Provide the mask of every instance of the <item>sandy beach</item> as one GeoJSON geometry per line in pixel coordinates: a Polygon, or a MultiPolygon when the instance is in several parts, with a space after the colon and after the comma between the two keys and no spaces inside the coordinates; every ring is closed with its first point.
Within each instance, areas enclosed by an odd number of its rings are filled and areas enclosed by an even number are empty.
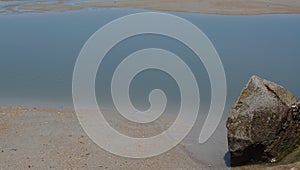
{"type": "Polygon", "coordinates": [[[88,8],[112,8],[110,7],[119,8],[139,8],[144,9],[166,11],[189,12],[208,14],[236,15],[247,15],[270,14],[300,14],[300,1],[296,0],[251,0],[247,1],[243,0],[128,0],[94,1],[83,1],[68,3],[64,3],[64,1],[59,1],[57,0],[50,3],[46,1],[37,3],[31,2],[13,1],[1,0],[2,2],[6,2],[8,5],[0,6],[0,12],[4,13],[7,12],[17,13],[28,12],[59,11],[78,10],[88,8]]]}
{"type": "MultiPolygon", "coordinates": [[[[166,153],[159,156],[147,159],[134,159],[124,158],[117,156],[105,151],[92,142],[84,132],[79,123],[74,112],[70,109],[29,108],[23,107],[0,107],[0,169],[30,169],[83,169],[201,169],[205,168],[193,160],[184,149],[183,145],[180,145],[166,153]]],[[[145,129],[135,129],[129,126],[125,127],[118,123],[116,124],[119,128],[129,132],[127,128],[131,128],[130,131],[135,133],[135,135],[142,135],[145,129]]],[[[117,121],[115,117],[113,121],[117,121]]]]}
{"type": "MultiPolygon", "coordinates": [[[[71,169],[75,168],[82,169],[209,169],[209,167],[202,165],[191,157],[185,149],[184,145],[180,144],[171,150],[161,155],[146,159],[132,159],[120,157],[112,154],[100,148],[85,134],[80,125],[73,110],[71,109],[32,108],[24,107],[0,107],[0,169],[71,169]]],[[[136,128],[131,125],[124,127],[116,117],[111,117],[110,120],[113,121],[116,129],[122,129],[137,136],[140,136],[146,133],[158,132],[159,128],[150,130],[152,128],[136,128]]],[[[292,164],[270,167],[268,169],[289,169],[293,168],[295,170],[300,168],[300,162],[292,164]]],[[[239,167],[234,169],[266,169],[265,165],[254,165],[252,166],[239,167]]],[[[171,123],[165,118],[161,120],[167,124],[171,123]]]]}

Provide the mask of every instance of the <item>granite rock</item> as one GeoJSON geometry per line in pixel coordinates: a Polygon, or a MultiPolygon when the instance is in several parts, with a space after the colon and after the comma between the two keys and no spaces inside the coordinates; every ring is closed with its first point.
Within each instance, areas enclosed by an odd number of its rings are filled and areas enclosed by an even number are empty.
{"type": "Polygon", "coordinates": [[[228,131],[228,145],[231,156],[231,162],[232,166],[236,166],[248,164],[268,162],[277,162],[294,149],[295,149],[300,142],[300,117],[299,115],[300,105],[297,101],[296,97],[290,92],[279,85],[273,82],[262,79],[256,76],[252,76],[248,83],[243,89],[232,109],[227,120],[226,124],[228,131]]]}

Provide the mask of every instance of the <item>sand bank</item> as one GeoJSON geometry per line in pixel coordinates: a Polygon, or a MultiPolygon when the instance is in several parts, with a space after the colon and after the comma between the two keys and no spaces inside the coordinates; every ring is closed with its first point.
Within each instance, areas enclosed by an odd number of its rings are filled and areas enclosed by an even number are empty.
{"type": "Polygon", "coordinates": [[[24,5],[20,6],[20,9],[28,11],[67,11],[78,10],[82,9],[81,7],[77,6],[66,5],[60,4],[33,4],[29,5],[24,5]]]}
{"type": "MultiPolygon", "coordinates": [[[[9,5],[1,7],[0,11],[3,13],[6,11],[15,12],[28,12],[55,11],[61,11],[78,10],[88,8],[101,8],[105,7],[126,8],[139,8],[153,10],[170,11],[187,12],[191,12],[207,14],[241,15],[273,14],[300,14],[300,1],[296,0],[248,0],[250,1],[242,0],[119,0],[97,1],[83,1],[68,3],[61,1],[57,0],[50,3],[47,1],[36,3],[35,2],[17,1],[11,0],[9,5]]],[[[2,0],[0,0],[0,3],[6,3],[2,0]]]]}
{"type": "Polygon", "coordinates": [[[154,10],[171,11],[188,12],[192,12],[208,14],[215,14],[238,15],[245,15],[268,14],[283,14],[300,13],[300,1],[294,0],[251,0],[247,1],[243,0],[118,0],[120,1],[92,2],[83,2],[79,3],[80,6],[87,7],[85,6],[94,7],[118,7],[141,8],[154,10]]]}

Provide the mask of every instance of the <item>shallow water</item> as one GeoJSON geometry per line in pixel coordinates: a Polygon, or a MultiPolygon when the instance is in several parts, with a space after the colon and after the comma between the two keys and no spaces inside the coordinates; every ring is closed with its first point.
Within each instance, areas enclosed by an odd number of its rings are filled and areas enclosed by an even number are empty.
{"type": "MultiPolygon", "coordinates": [[[[113,72],[119,62],[132,52],[144,48],[157,47],[169,50],[181,57],[190,67],[200,85],[201,103],[201,113],[192,132],[183,142],[194,158],[201,163],[219,165],[223,166],[227,147],[225,121],[229,110],[234,101],[249,78],[254,74],[281,84],[288,89],[298,97],[300,96],[300,79],[298,79],[300,58],[300,15],[272,15],[250,16],[232,16],[208,15],[189,13],[172,13],[188,20],[197,26],[208,36],[215,46],[223,63],[227,80],[227,104],[222,121],[212,138],[205,144],[201,145],[197,143],[198,135],[207,112],[210,99],[210,89],[209,78],[203,65],[191,51],[179,42],[170,38],[157,35],[146,35],[132,37],[116,45],[107,55],[104,60],[96,79],[96,92],[100,106],[104,108],[114,108],[110,94],[110,83],[113,72]]],[[[85,42],[97,29],[116,18],[129,14],[147,11],[138,9],[102,9],[90,10],[78,11],[17,14],[0,15],[0,75],[1,79],[0,88],[0,105],[17,105],[63,107],[72,107],[72,75],[77,56],[85,42]]],[[[137,108],[144,110],[149,108],[148,95],[151,90],[158,88],[163,89],[168,97],[168,106],[165,112],[175,114],[179,107],[180,98],[177,85],[171,77],[157,70],[148,70],[136,77],[132,83],[130,95],[132,101],[137,108]]]]}
{"type": "MultiPolygon", "coordinates": [[[[50,12],[38,14],[32,13],[28,14],[0,15],[1,28],[0,51],[1,101],[2,105],[13,103],[28,105],[55,103],[60,106],[71,105],[71,81],[74,64],[81,48],[87,39],[100,27],[112,20],[125,15],[137,12],[142,12],[146,10],[126,9],[100,9],[96,10],[87,10],[72,12],[50,12]]],[[[300,51],[299,47],[300,41],[300,15],[273,15],[251,16],[232,16],[210,15],[187,13],[173,13],[190,21],[196,25],[208,36],[215,46],[223,63],[226,75],[228,87],[228,103],[231,105],[250,76],[254,74],[281,84],[297,96],[300,94],[299,86],[300,80],[296,78],[299,71],[298,63],[300,51]]],[[[169,38],[151,35],[137,36],[117,45],[107,57],[106,64],[103,69],[108,72],[107,75],[111,74],[115,61],[117,62],[133,51],[139,49],[158,46],[169,50],[181,56],[191,67],[196,72],[197,80],[204,88],[200,92],[205,96],[203,101],[209,100],[209,85],[207,73],[201,62],[195,60],[189,49],[184,49],[182,44],[169,38]]],[[[153,71],[147,73],[150,80],[158,77],[160,73],[153,71]]],[[[176,86],[171,86],[172,92],[176,91],[176,86]]],[[[142,80],[137,78],[137,86],[142,80]]],[[[170,93],[174,99],[177,94],[170,93]]],[[[167,76],[160,76],[169,81],[167,76]]],[[[146,89],[152,87],[142,86],[146,89]]],[[[137,96],[140,94],[132,94],[137,96]]]]}

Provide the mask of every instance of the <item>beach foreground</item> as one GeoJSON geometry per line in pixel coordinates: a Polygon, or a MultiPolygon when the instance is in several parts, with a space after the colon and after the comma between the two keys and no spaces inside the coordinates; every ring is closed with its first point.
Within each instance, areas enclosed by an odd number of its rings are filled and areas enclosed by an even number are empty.
{"type": "MultiPolygon", "coordinates": [[[[0,169],[47,169],[51,168],[58,169],[74,168],[85,169],[206,169],[207,167],[194,160],[184,148],[184,146],[180,144],[168,152],[158,156],[146,159],[132,159],[116,156],[105,151],[92,142],[82,129],[73,110],[69,109],[30,108],[24,107],[0,107],[0,169]]],[[[162,127],[146,128],[135,128],[130,125],[126,127],[118,122],[114,122],[116,129],[122,129],[125,131],[134,132],[136,136],[143,136],[149,130],[150,135],[162,127]]],[[[287,169],[300,167],[300,162],[294,164],[272,167],[270,169],[287,169]]],[[[244,167],[240,169],[262,169],[266,168],[265,166],[255,165],[244,167]]],[[[164,118],[159,121],[164,121],[168,124],[168,120],[164,118]]],[[[114,121],[119,118],[114,118],[114,121]]]]}
{"type": "MultiPolygon", "coordinates": [[[[29,168],[38,169],[47,169],[51,168],[58,169],[72,168],[89,169],[175,169],[179,168],[188,169],[202,169],[203,167],[190,158],[187,152],[184,151],[183,146],[179,145],[167,153],[163,154],[159,156],[147,159],[129,159],[116,156],[105,151],[92,142],[84,132],[81,127],[76,117],[76,114],[71,110],[63,109],[30,108],[18,107],[0,107],[0,114],[0,169],[25,169],[29,168]]],[[[142,135],[144,129],[134,129],[140,132],[135,135],[142,135]]],[[[124,129],[124,127],[119,127],[124,129]]]]}

